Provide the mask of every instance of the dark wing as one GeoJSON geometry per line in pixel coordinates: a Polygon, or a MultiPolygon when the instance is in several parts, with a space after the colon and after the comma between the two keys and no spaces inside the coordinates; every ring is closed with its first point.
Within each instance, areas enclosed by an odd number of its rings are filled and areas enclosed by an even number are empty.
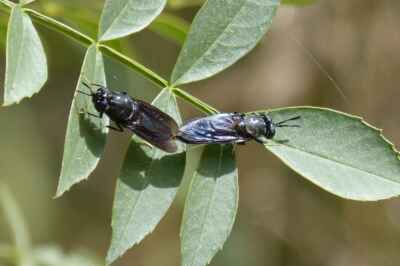
{"type": "Polygon", "coordinates": [[[143,101],[138,100],[134,100],[137,105],[137,115],[135,115],[135,123],[127,124],[126,127],[131,130],[137,135],[150,143],[155,146],[167,152],[173,153],[177,151],[177,146],[174,140],[175,135],[178,130],[178,126],[174,119],[154,106],[150,104],[143,101]]]}
{"type": "Polygon", "coordinates": [[[240,115],[235,113],[223,113],[220,114],[192,120],[180,128],[178,133],[177,138],[186,143],[191,144],[206,144],[217,143],[221,144],[228,143],[233,143],[242,142],[248,139],[242,136],[241,136],[237,129],[237,126],[241,119],[240,115]]]}

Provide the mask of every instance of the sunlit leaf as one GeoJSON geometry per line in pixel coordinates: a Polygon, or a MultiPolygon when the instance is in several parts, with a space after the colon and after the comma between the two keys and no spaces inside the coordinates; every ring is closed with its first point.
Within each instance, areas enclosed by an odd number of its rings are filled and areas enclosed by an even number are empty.
{"type": "Polygon", "coordinates": [[[233,64],[251,50],[252,50],[268,29],[279,5],[279,0],[210,0],[205,3],[196,16],[194,20],[186,41],[181,51],[171,77],[171,82],[175,85],[187,83],[207,78],[214,75],[233,64]]]}
{"type": "Polygon", "coordinates": [[[218,250],[220,250],[231,232],[235,220],[238,204],[238,175],[232,146],[228,145],[208,145],[204,150],[200,164],[192,180],[187,197],[184,212],[181,231],[181,246],[183,266],[203,266],[209,263],[218,250]]]}
{"type": "Polygon", "coordinates": [[[300,124],[301,128],[277,128],[277,135],[266,147],[292,169],[315,184],[332,193],[344,198],[367,201],[389,198],[400,194],[400,164],[397,153],[389,142],[383,138],[380,131],[367,124],[359,118],[327,109],[301,107],[277,110],[270,113],[275,122],[299,115],[301,116],[301,121],[292,121],[293,124],[300,124]]]}
{"type": "MultiPolygon", "coordinates": [[[[61,173],[56,195],[60,196],[72,186],[77,183],[88,177],[95,168],[102,154],[105,145],[106,139],[108,120],[106,116],[101,119],[90,116],[86,112],[97,114],[90,97],[76,92],[72,104],[70,111],[65,142],[61,173]]],[[[102,55],[94,45],[88,48],[81,71],[81,75],[77,85],[76,90],[88,91],[87,87],[83,86],[82,81],[89,83],[106,84],[103,59],[102,55]]]]}
{"type": "Polygon", "coordinates": [[[26,97],[30,97],[39,91],[45,83],[47,79],[47,63],[45,53],[40,39],[35,29],[29,16],[25,14],[20,6],[17,6],[12,9],[8,27],[7,40],[6,70],[5,74],[4,105],[9,105],[17,103],[26,97]]]}
{"type": "Polygon", "coordinates": [[[99,32],[99,39],[102,41],[110,40],[122,37],[141,30],[151,23],[161,12],[166,4],[166,0],[106,0],[101,18],[99,32]]]}
{"type": "MultiPolygon", "coordinates": [[[[117,182],[113,211],[112,226],[113,231],[111,245],[107,257],[107,262],[111,263],[120,256],[128,249],[143,239],[147,234],[151,233],[169,208],[176,194],[184,173],[185,163],[185,157],[184,146],[178,142],[179,147],[177,152],[173,154],[167,153],[159,149],[150,147],[134,138],[128,150],[122,169],[121,174],[117,182]]],[[[180,124],[181,120],[175,96],[171,93],[169,89],[164,89],[154,101],[153,104],[171,116],[180,124]]]]}

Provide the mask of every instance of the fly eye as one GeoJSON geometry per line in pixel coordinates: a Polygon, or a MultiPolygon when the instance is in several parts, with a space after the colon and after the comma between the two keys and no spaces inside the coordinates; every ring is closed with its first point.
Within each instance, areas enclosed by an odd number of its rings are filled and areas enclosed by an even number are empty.
{"type": "Polygon", "coordinates": [[[108,109],[109,104],[108,104],[107,100],[103,98],[104,99],[98,99],[95,103],[95,107],[99,112],[103,112],[108,109]]]}
{"type": "Polygon", "coordinates": [[[107,96],[107,92],[102,88],[100,88],[96,91],[96,95],[100,98],[105,98],[107,96]]]}
{"type": "Polygon", "coordinates": [[[107,102],[104,98],[102,99],[100,99],[96,102],[101,105],[105,105],[107,102]]]}

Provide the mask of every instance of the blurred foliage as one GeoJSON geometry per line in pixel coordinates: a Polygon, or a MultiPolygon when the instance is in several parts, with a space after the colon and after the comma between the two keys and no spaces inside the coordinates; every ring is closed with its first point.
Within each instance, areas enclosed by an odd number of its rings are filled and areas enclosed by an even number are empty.
{"type": "Polygon", "coordinates": [[[291,5],[304,5],[311,4],[317,1],[318,0],[282,0],[283,5],[284,4],[291,5]]]}
{"type": "Polygon", "coordinates": [[[84,251],[77,251],[70,254],[64,254],[60,248],[56,246],[46,246],[32,247],[30,236],[22,214],[11,192],[5,184],[0,183],[0,206],[2,206],[4,216],[10,230],[11,235],[14,240],[14,245],[2,243],[0,245],[0,264],[7,262],[7,265],[30,266],[99,266],[104,264],[98,259],[88,252],[84,251]]]}

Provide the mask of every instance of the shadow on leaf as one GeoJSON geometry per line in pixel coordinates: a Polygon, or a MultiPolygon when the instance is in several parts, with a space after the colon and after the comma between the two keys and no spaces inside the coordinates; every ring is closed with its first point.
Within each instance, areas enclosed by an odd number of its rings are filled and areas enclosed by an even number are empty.
{"type": "Polygon", "coordinates": [[[107,134],[103,131],[100,129],[98,124],[93,122],[93,120],[89,118],[83,113],[79,113],[79,127],[80,135],[85,141],[86,145],[91,153],[96,157],[100,157],[103,151],[103,144],[105,140],[107,134]]]}
{"type": "Polygon", "coordinates": [[[229,174],[236,171],[236,167],[234,157],[234,151],[232,145],[220,145],[212,144],[206,146],[203,153],[199,168],[197,169],[198,174],[205,178],[212,178],[216,179],[224,175],[229,174]]]}
{"type": "Polygon", "coordinates": [[[135,190],[145,190],[149,185],[158,188],[174,188],[179,187],[182,179],[185,166],[185,160],[186,156],[185,152],[170,154],[164,152],[156,148],[150,148],[141,144],[133,143],[129,148],[123,167],[120,181],[135,190]]]}

